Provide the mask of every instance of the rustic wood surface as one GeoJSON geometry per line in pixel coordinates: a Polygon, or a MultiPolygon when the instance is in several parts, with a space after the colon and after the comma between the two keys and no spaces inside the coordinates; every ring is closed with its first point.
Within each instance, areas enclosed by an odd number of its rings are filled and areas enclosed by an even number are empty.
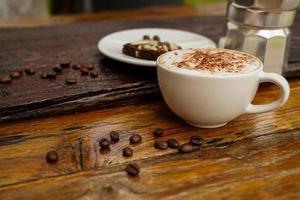
{"type": "MultiPolygon", "coordinates": [[[[0,126],[0,199],[203,199],[250,199],[254,196],[258,199],[300,199],[300,189],[300,79],[295,79],[290,81],[292,89],[290,98],[287,104],[278,110],[262,114],[244,115],[231,122],[226,127],[215,129],[199,129],[188,126],[171,112],[162,101],[145,101],[137,104],[77,114],[5,124],[0,126]],[[151,132],[159,126],[165,130],[164,135],[158,140],[166,140],[170,138],[176,138],[182,143],[186,142],[191,135],[200,135],[205,139],[206,143],[201,150],[193,153],[182,155],[173,150],[158,150],[153,148],[154,138],[151,132]],[[111,130],[119,130],[123,131],[120,142],[113,145],[108,153],[100,151],[98,144],[98,140],[103,137],[107,137],[111,130]],[[134,133],[142,134],[143,142],[139,145],[134,146],[134,155],[130,158],[124,158],[121,154],[122,148],[129,146],[128,137],[134,133]],[[137,162],[141,168],[141,173],[139,177],[134,178],[127,176],[124,171],[125,163],[137,162]],[[45,155],[50,150],[56,150],[60,156],[57,164],[46,164],[45,155]]],[[[260,103],[270,101],[278,96],[278,89],[271,85],[264,85],[260,90],[254,103],[260,103]]]]}
{"type": "MultiPolygon", "coordinates": [[[[205,35],[217,42],[222,33],[222,28],[225,22],[223,16],[202,16],[200,17],[177,18],[158,20],[139,20],[123,21],[110,21],[87,23],[81,23],[63,26],[56,26],[39,28],[17,29],[6,28],[0,30],[0,41],[1,45],[0,56],[0,74],[7,74],[15,68],[31,65],[36,69],[37,73],[33,76],[25,76],[19,80],[15,80],[12,84],[0,85],[0,96],[1,100],[0,109],[0,122],[9,121],[20,119],[53,115],[63,113],[78,112],[95,108],[99,108],[108,107],[115,104],[120,104],[132,102],[144,98],[157,96],[159,92],[156,80],[156,76],[155,69],[145,69],[125,64],[106,58],[100,54],[97,48],[97,43],[99,39],[109,33],[119,30],[141,27],[161,27],[176,28],[191,31],[205,35]],[[39,73],[46,71],[63,60],[68,60],[80,63],[94,63],[101,76],[97,78],[90,78],[87,76],[80,79],[79,84],[69,86],[65,84],[64,75],[57,76],[56,80],[40,80],[39,73]]],[[[295,33],[292,39],[292,43],[289,68],[284,71],[286,77],[292,77],[300,75],[300,32],[298,29],[300,26],[300,15],[298,15],[295,26],[295,33]]],[[[70,69],[64,70],[64,74],[70,73],[70,69]]],[[[78,71],[76,74],[80,76],[78,71]]]]}
{"type": "MultiPolygon", "coordinates": [[[[147,98],[131,101],[129,105],[100,109],[88,112],[0,124],[0,199],[127,199],[253,199],[300,199],[300,78],[289,78],[291,89],[291,95],[287,103],[282,108],[268,113],[245,115],[239,117],[224,127],[216,129],[199,129],[188,126],[171,112],[159,97],[154,99],[152,95],[147,98]],[[151,132],[158,127],[164,128],[164,135],[158,140],[166,140],[170,138],[175,138],[182,143],[186,142],[191,135],[201,135],[206,141],[202,149],[196,152],[182,155],[173,150],[158,150],[153,148],[153,144],[156,139],[151,132]],[[107,137],[111,130],[122,130],[120,142],[113,145],[107,153],[99,150],[98,140],[103,137],[107,137]],[[132,158],[124,158],[121,154],[122,148],[129,146],[128,138],[134,133],[142,134],[143,141],[140,145],[133,146],[134,154],[132,158]],[[126,163],[137,162],[141,168],[140,176],[134,178],[127,176],[124,170],[126,163]],[[59,161],[55,164],[47,164],[45,157],[48,150],[56,150],[59,155],[59,161]]],[[[269,102],[277,98],[279,90],[274,85],[263,84],[253,102],[258,104],[269,102]]],[[[291,64],[299,61],[297,56],[294,56],[291,64]]],[[[293,49],[297,48],[293,40],[293,49]]]]}

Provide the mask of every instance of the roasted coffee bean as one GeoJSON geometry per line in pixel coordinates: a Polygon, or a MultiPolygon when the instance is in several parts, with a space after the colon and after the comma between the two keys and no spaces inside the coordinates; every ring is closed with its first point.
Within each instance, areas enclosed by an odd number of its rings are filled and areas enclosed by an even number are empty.
{"type": "Polygon", "coordinates": [[[175,139],[168,139],[167,142],[168,146],[171,148],[177,149],[179,146],[179,142],[175,139]]]}
{"type": "Polygon", "coordinates": [[[69,67],[71,63],[67,61],[64,61],[60,63],[60,66],[63,68],[68,68],[69,67]]]}
{"type": "Polygon", "coordinates": [[[23,69],[21,68],[16,68],[12,71],[15,72],[20,72],[18,73],[23,74],[23,69]]]}
{"type": "Polygon", "coordinates": [[[160,37],[157,35],[156,35],[152,38],[155,39],[153,40],[160,41],[160,37]]]}
{"type": "Polygon", "coordinates": [[[78,81],[76,77],[77,76],[72,75],[68,75],[65,79],[66,83],[71,85],[72,84],[76,84],[78,81]]]}
{"type": "Polygon", "coordinates": [[[168,146],[167,142],[161,141],[155,141],[154,146],[154,147],[158,149],[163,150],[167,149],[168,146]]]}
{"type": "Polygon", "coordinates": [[[77,70],[81,68],[81,65],[77,63],[72,63],[72,68],[75,70],[77,70]]]}
{"type": "Polygon", "coordinates": [[[129,147],[127,147],[122,150],[123,156],[127,157],[132,156],[133,152],[133,150],[129,147]]]}
{"type": "Polygon", "coordinates": [[[130,143],[135,144],[142,142],[142,137],[140,136],[141,135],[135,134],[133,135],[129,138],[130,142],[130,143]]]}
{"type": "Polygon", "coordinates": [[[143,40],[150,40],[150,36],[148,35],[144,35],[143,38],[143,40]]]}
{"type": "Polygon", "coordinates": [[[140,169],[138,165],[134,163],[130,164],[128,164],[125,169],[125,171],[126,171],[128,175],[133,176],[138,176],[140,172],[140,169]]]}
{"type": "Polygon", "coordinates": [[[47,77],[47,73],[46,72],[42,72],[40,75],[40,76],[42,79],[46,79],[47,77]]]}
{"type": "Polygon", "coordinates": [[[91,64],[87,64],[86,67],[88,70],[93,70],[94,68],[95,67],[91,64]]]}
{"type": "Polygon", "coordinates": [[[91,77],[94,78],[98,77],[98,72],[94,70],[95,71],[91,71],[90,74],[91,77]]]}
{"type": "Polygon", "coordinates": [[[186,143],[182,145],[178,148],[178,152],[181,153],[189,153],[194,151],[194,146],[189,143],[186,143]]]}
{"type": "Polygon", "coordinates": [[[34,68],[29,66],[30,67],[26,67],[24,71],[27,73],[25,74],[31,75],[35,74],[35,72],[34,68]]]}
{"type": "Polygon", "coordinates": [[[115,131],[111,131],[110,134],[111,142],[115,143],[118,142],[119,142],[119,132],[115,131]]]}
{"type": "Polygon", "coordinates": [[[58,161],[58,156],[57,152],[52,150],[53,151],[49,151],[46,156],[46,159],[48,163],[54,163],[58,161]]]}
{"type": "Polygon", "coordinates": [[[89,70],[86,68],[80,68],[82,76],[83,75],[88,75],[89,74],[89,70]]]}
{"type": "Polygon", "coordinates": [[[156,136],[159,137],[157,136],[162,136],[163,133],[163,129],[159,128],[157,128],[156,131],[155,129],[153,133],[155,137],[156,136]]]}
{"type": "Polygon", "coordinates": [[[100,147],[106,149],[108,149],[110,145],[110,141],[105,138],[102,138],[99,142],[100,147]]]}
{"type": "Polygon", "coordinates": [[[13,71],[10,75],[11,78],[13,79],[17,79],[21,77],[23,75],[21,73],[17,71],[13,71]]]}
{"type": "Polygon", "coordinates": [[[55,79],[57,74],[56,72],[52,71],[48,72],[47,73],[47,78],[50,79],[55,79]]]}
{"type": "Polygon", "coordinates": [[[199,136],[191,136],[190,138],[190,142],[192,145],[199,146],[203,144],[204,142],[203,138],[199,136]]]}
{"type": "Polygon", "coordinates": [[[62,67],[58,65],[57,65],[52,68],[54,72],[59,73],[63,72],[62,71],[62,67]]]}
{"type": "Polygon", "coordinates": [[[10,76],[1,76],[0,79],[0,83],[2,84],[11,83],[12,80],[10,76]]]}

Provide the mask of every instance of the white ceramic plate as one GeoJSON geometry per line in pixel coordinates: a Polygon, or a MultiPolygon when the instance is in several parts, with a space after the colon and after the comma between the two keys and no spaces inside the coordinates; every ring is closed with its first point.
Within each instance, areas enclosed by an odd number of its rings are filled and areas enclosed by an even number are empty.
{"type": "Polygon", "coordinates": [[[184,49],[187,48],[213,48],[217,45],[210,39],[204,36],[198,34],[180,30],[160,28],[142,28],[140,29],[134,29],[121,31],[110,34],[102,38],[98,43],[98,47],[101,53],[110,58],[116,60],[127,63],[136,65],[145,66],[156,67],[156,61],[152,61],[148,60],[131,57],[126,55],[122,53],[122,49],[124,44],[130,42],[136,41],[142,39],[144,35],[148,35],[152,37],[152,36],[157,35],[160,37],[161,41],[168,41],[176,43],[184,49]]]}

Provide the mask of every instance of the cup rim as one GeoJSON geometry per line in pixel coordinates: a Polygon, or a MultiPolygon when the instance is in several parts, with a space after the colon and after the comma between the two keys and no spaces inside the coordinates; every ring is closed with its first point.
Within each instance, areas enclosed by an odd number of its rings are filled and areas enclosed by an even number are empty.
{"type": "Polygon", "coordinates": [[[192,70],[186,69],[187,70],[178,71],[172,70],[165,67],[160,62],[160,58],[165,55],[173,52],[186,50],[188,49],[183,49],[171,51],[165,53],[159,56],[156,61],[158,67],[172,73],[180,75],[184,75],[188,76],[197,77],[217,78],[235,78],[239,77],[248,76],[256,73],[260,71],[262,71],[263,65],[262,61],[257,57],[253,55],[248,53],[235,50],[220,48],[187,48],[190,49],[200,50],[211,49],[222,49],[228,51],[240,53],[243,53],[250,56],[255,58],[259,63],[259,67],[252,71],[247,73],[243,73],[239,74],[240,73],[231,74],[225,75],[227,76],[221,75],[208,73],[206,74],[200,72],[196,72],[192,70]]]}

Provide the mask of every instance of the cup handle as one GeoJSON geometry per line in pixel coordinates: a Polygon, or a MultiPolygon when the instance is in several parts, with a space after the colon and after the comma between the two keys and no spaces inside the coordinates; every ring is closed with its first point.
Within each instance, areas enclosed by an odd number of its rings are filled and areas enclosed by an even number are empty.
{"type": "Polygon", "coordinates": [[[270,111],[280,107],[284,104],[286,103],[290,94],[290,89],[289,84],[286,79],[282,76],[274,73],[269,73],[261,72],[259,76],[259,81],[260,83],[265,82],[269,82],[273,83],[279,87],[280,89],[281,95],[279,99],[271,103],[266,104],[262,105],[256,105],[250,104],[246,109],[246,113],[258,113],[270,111]]]}

